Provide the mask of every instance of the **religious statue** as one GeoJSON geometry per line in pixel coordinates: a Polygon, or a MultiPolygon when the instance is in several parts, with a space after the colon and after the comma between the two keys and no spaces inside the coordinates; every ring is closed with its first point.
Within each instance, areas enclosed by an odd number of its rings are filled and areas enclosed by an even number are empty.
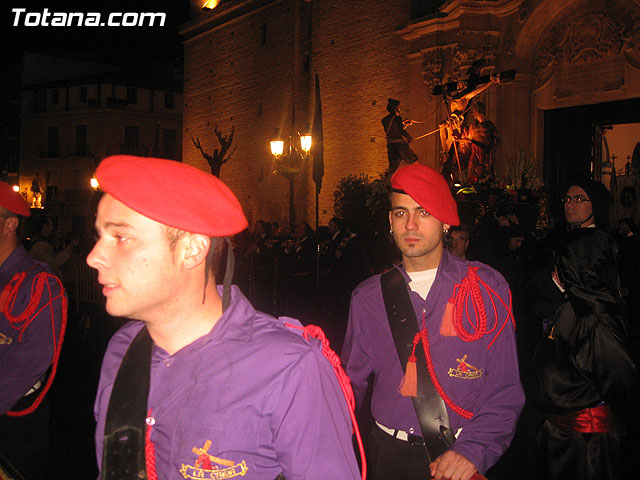
{"type": "Polygon", "coordinates": [[[42,195],[39,177],[36,175],[32,181],[31,190],[32,194],[33,192],[33,197],[32,201],[31,208],[42,208],[42,195]]]}
{"type": "Polygon", "coordinates": [[[442,170],[443,174],[450,184],[472,185],[483,178],[492,178],[494,174],[494,154],[501,141],[495,124],[487,118],[485,105],[473,99],[492,86],[515,77],[515,71],[511,70],[495,74],[481,76],[477,74],[478,62],[470,70],[468,80],[455,82],[435,87],[433,94],[442,94],[449,113],[448,118],[439,125],[440,141],[446,157],[442,170]]]}
{"type": "Polygon", "coordinates": [[[390,171],[394,171],[399,167],[401,162],[408,164],[413,163],[418,160],[417,154],[409,147],[409,143],[413,140],[412,136],[406,131],[405,127],[409,126],[414,122],[411,120],[404,120],[400,115],[400,111],[399,107],[400,101],[389,97],[386,109],[390,113],[381,120],[384,128],[387,141],[387,147],[389,166],[390,171]]]}

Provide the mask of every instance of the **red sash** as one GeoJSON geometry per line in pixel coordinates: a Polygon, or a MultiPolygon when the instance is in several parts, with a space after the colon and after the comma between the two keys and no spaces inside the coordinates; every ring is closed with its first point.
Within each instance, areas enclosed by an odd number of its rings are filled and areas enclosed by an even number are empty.
{"type": "Polygon", "coordinates": [[[547,420],[559,429],[574,431],[582,433],[604,433],[613,432],[617,430],[619,426],[617,417],[613,413],[609,405],[603,405],[597,407],[589,408],[561,415],[547,415],[547,420]]]}

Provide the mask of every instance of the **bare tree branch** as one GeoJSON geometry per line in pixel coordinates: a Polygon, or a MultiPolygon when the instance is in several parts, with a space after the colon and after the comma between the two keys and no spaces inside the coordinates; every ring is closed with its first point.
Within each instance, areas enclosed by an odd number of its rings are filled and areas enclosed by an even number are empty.
{"type": "Polygon", "coordinates": [[[202,155],[207,161],[211,169],[211,173],[219,178],[221,166],[229,160],[237,148],[235,146],[229,154],[228,151],[232,143],[235,130],[235,126],[232,126],[230,134],[227,138],[219,131],[217,124],[214,125],[214,132],[220,145],[220,150],[214,149],[212,155],[207,154],[202,147],[199,138],[191,136],[192,141],[195,147],[200,151],[202,155]]]}

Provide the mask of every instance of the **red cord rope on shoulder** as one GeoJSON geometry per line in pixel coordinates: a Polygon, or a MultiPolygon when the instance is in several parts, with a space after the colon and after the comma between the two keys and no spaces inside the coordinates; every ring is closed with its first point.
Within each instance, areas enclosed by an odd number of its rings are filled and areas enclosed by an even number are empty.
{"type": "Polygon", "coordinates": [[[7,299],[0,303],[0,309],[4,314],[12,328],[19,331],[18,342],[21,343],[24,334],[34,319],[48,308],[53,340],[53,355],[50,373],[44,387],[32,405],[25,409],[18,411],[10,411],[6,414],[13,417],[24,416],[36,410],[43,400],[53,381],[57,370],[67,323],[67,299],[64,293],[64,288],[59,278],[45,272],[38,273],[32,280],[29,305],[20,313],[15,316],[12,312],[16,302],[18,293],[27,276],[27,272],[22,272],[15,275],[5,287],[1,295],[0,299],[7,299]],[[61,300],[62,316],[59,335],[56,339],[54,301],[61,300]],[[59,293],[54,297],[49,280],[53,280],[58,284],[59,293]],[[45,288],[48,293],[48,300],[36,311],[41,301],[45,288]]]}
{"type": "Polygon", "coordinates": [[[363,443],[355,415],[355,398],[351,384],[350,379],[342,367],[341,362],[337,354],[331,349],[328,341],[322,329],[315,325],[308,325],[304,327],[285,323],[285,326],[303,330],[302,336],[307,340],[311,337],[318,339],[322,345],[322,353],[330,362],[333,368],[347,403],[352,423],[353,429],[359,449],[362,470],[361,475],[362,480],[366,480],[366,461],[363,443]]]}
{"type": "Polygon", "coordinates": [[[145,462],[148,480],[157,480],[158,478],[156,469],[155,454],[155,446],[151,439],[152,428],[155,423],[155,419],[152,416],[152,409],[149,409],[147,414],[145,436],[145,462]]]}
{"type": "Polygon", "coordinates": [[[484,336],[498,331],[487,347],[489,349],[502,332],[510,319],[515,327],[515,320],[512,313],[512,303],[511,294],[509,290],[509,304],[507,305],[494,289],[481,279],[477,273],[478,267],[469,267],[467,274],[460,283],[455,285],[452,298],[455,308],[454,312],[453,325],[458,337],[467,342],[474,341],[484,336]],[[481,287],[486,291],[490,300],[495,322],[488,331],[487,317],[485,303],[483,299],[481,287]],[[507,311],[507,316],[498,330],[498,312],[496,298],[507,311]],[[465,319],[472,329],[470,333],[465,327],[465,319]],[[471,309],[475,314],[475,322],[470,314],[471,309]]]}

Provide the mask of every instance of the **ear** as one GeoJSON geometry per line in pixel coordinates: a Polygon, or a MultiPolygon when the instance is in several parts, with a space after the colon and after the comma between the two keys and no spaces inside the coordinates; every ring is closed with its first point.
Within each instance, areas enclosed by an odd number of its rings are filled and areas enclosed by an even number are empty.
{"type": "Polygon", "coordinates": [[[19,224],[19,219],[14,216],[10,216],[12,217],[8,217],[5,221],[4,226],[5,233],[13,233],[17,231],[19,224]]]}
{"type": "Polygon", "coordinates": [[[182,237],[178,242],[184,242],[181,247],[180,251],[182,256],[181,260],[185,268],[189,270],[205,264],[207,254],[211,245],[210,238],[204,235],[196,234],[189,234],[182,237]]]}

